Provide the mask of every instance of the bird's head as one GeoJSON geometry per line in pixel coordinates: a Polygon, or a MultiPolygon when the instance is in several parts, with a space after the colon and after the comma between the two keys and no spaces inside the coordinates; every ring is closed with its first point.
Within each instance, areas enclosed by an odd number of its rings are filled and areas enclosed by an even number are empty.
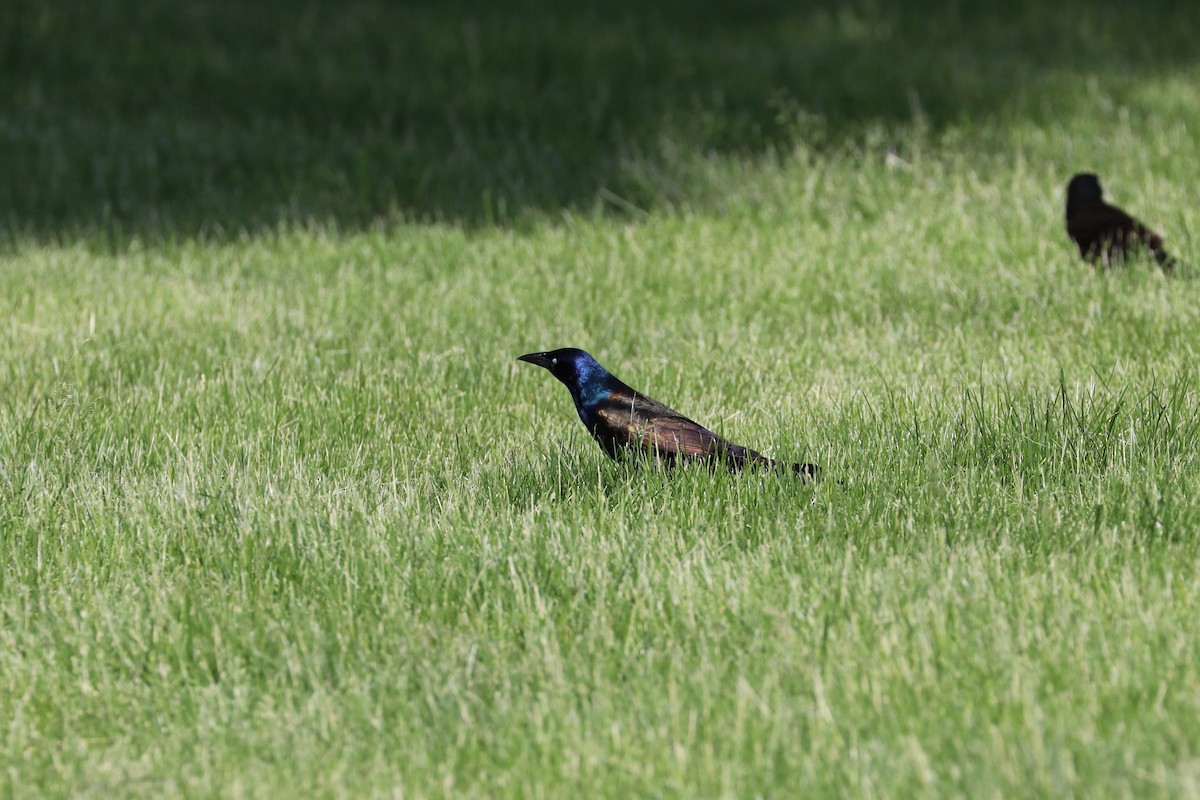
{"type": "Polygon", "coordinates": [[[1102,190],[1097,175],[1090,173],[1080,173],[1073,176],[1067,187],[1067,203],[1069,207],[1084,203],[1099,201],[1102,197],[1102,190]]]}
{"type": "Polygon", "coordinates": [[[582,350],[574,348],[563,348],[555,350],[531,353],[519,356],[518,360],[530,363],[547,369],[559,380],[573,389],[593,379],[603,377],[608,374],[591,355],[582,350]]]}

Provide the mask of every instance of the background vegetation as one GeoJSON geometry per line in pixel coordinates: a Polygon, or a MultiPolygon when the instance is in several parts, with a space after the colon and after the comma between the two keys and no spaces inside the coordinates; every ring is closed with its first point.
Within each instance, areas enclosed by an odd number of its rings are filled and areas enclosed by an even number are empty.
{"type": "Polygon", "coordinates": [[[1096,3],[739,3],[700,10],[690,4],[435,3],[15,2],[0,7],[0,784],[0,796],[1072,796],[1200,795],[1200,657],[1197,576],[1200,283],[1165,279],[1146,263],[1102,274],[1079,262],[1062,229],[1062,188],[1075,170],[1098,170],[1113,199],[1161,229],[1185,262],[1200,263],[1192,212],[1200,163],[1200,76],[1194,43],[1200,5],[1096,3]],[[771,476],[649,471],[607,461],[578,423],[565,390],[514,357],[533,348],[584,346],[627,382],[771,456],[818,461],[845,484],[805,485],[771,476]]]}

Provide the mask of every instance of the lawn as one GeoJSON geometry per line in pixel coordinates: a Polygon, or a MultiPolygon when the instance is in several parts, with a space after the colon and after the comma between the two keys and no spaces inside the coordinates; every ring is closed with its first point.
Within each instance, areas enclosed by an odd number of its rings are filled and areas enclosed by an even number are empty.
{"type": "Polygon", "coordinates": [[[1097,170],[1111,198],[1164,232],[1180,260],[1200,268],[1195,202],[1200,162],[1200,5],[1069,1],[998,6],[938,0],[904,10],[870,2],[796,4],[763,0],[700,11],[687,4],[438,3],[14,2],[0,16],[0,797],[1200,797],[1200,272],[1169,280],[1147,261],[1101,273],[1082,263],[1063,232],[1063,189],[1073,171],[1097,170]],[[561,346],[585,347],[623,381],[771,457],[820,462],[828,478],[814,486],[781,475],[658,469],[607,460],[579,422],[566,389],[516,355],[561,346]]]}

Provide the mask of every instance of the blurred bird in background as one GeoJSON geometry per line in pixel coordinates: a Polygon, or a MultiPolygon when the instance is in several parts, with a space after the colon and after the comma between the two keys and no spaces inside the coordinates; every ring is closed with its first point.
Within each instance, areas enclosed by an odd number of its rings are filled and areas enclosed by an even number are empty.
{"type": "Polygon", "coordinates": [[[1083,258],[1094,264],[1100,262],[1106,267],[1125,260],[1138,250],[1144,248],[1151,254],[1166,274],[1171,275],[1179,263],[1163,249],[1163,237],[1123,211],[1104,202],[1098,176],[1090,173],[1079,173],[1072,177],[1067,187],[1066,226],[1068,234],[1078,247],[1083,258]]]}

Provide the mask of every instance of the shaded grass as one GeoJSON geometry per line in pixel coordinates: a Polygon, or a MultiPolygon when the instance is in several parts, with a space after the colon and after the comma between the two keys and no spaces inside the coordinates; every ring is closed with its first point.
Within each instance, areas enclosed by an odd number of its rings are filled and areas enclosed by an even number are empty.
{"type": "Polygon", "coordinates": [[[224,240],[284,223],[331,222],[353,231],[381,218],[523,225],[533,215],[573,211],[637,215],[638,210],[704,206],[724,190],[693,167],[707,155],[755,158],[805,145],[824,151],[872,140],[897,145],[914,122],[941,134],[967,123],[973,139],[1018,118],[1045,125],[1081,109],[1160,117],[1164,122],[1189,109],[1154,89],[1170,78],[1195,81],[1194,13],[1187,4],[1151,1],[1134,14],[1117,2],[1023,2],[1000,9],[977,3],[936,0],[902,10],[873,2],[719,3],[698,11],[688,4],[612,2],[570,5],[534,0],[502,6],[481,3],[277,2],[249,6],[224,0],[183,4],[161,1],[75,3],[16,0],[0,11],[5,35],[0,36],[0,167],[0,222],[11,235],[100,231],[118,246],[137,236],[201,235],[224,240]]]}

